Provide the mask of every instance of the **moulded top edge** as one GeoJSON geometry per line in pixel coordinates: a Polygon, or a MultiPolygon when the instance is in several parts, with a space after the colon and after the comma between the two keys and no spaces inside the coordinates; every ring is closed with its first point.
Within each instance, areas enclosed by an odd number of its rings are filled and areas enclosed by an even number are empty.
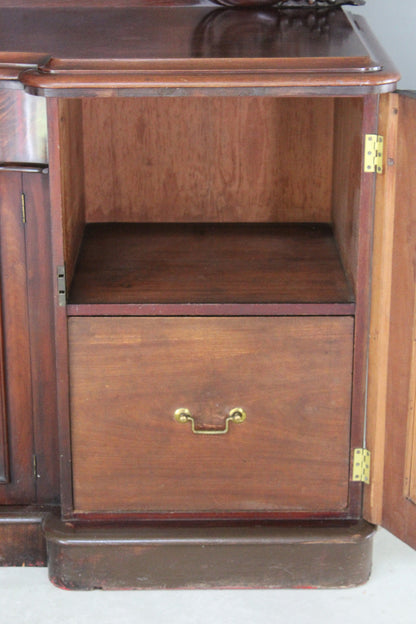
{"type": "Polygon", "coordinates": [[[31,20],[25,10],[5,10],[0,27],[0,78],[20,81],[33,93],[62,94],[63,89],[146,89],[150,83],[159,87],[224,87],[229,83],[233,86],[294,86],[373,87],[397,82],[399,76],[377,47],[363,22],[355,22],[341,9],[293,9],[282,11],[278,9],[246,10],[227,9],[204,5],[165,7],[144,7],[125,9],[31,10],[31,20]],[[368,39],[374,43],[371,47],[367,45],[368,39]]]}

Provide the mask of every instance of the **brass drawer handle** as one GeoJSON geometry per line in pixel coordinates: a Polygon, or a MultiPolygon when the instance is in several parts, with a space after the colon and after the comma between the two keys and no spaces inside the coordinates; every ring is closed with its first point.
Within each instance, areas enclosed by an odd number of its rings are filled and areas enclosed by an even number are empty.
{"type": "Polygon", "coordinates": [[[194,418],[187,408],[178,408],[175,412],[174,417],[175,421],[182,424],[189,422],[191,422],[192,433],[204,435],[219,435],[226,434],[229,429],[229,424],[231,421],[237,424],[244,422],[247,416],[245,411],[241,408],[233,408],[229,413],[225,421],[225,428],[220,430],[204,429],[196,429],[194,418]]]}

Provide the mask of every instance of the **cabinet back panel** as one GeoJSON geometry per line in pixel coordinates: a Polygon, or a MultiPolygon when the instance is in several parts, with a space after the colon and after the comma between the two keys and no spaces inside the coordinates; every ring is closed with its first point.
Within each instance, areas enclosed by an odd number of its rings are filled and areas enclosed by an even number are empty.
{"type": "Polygon", "coordinates": [[[183,221],[196,222],[203,221],[330,222],[333,148],[333,99],[214,98],[152,98],[84,99],[83,104],[83,120],[86,222],[119,221],[183,221]]]}

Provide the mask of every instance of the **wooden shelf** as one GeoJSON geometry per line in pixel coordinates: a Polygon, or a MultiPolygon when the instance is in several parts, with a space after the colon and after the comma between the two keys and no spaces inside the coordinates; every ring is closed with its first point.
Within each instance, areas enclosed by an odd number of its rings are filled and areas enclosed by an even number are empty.
{"type": "Polygon", "coordinates": [[[353,294],[344,274],[330,226],[324,225],[205,224],[111,224],[87,224],[69,297],[68,313],[73,315],[94,314],[214,314],[352,314],[354,310],[353,294]]]}

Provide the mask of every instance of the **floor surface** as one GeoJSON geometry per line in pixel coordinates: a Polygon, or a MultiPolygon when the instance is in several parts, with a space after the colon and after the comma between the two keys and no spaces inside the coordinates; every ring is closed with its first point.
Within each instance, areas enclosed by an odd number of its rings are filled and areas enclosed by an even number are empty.
{"type": "Polygon", "coordinates": [[[0,568],[0,623],[38,624],[124,624],[134,622],[145,624],[250,624],[308,624],[321,623],[350,624],[354,621],[371,624],[416,624],[416,553],[384,530],[380,530],[375,537],[373,573],[370,581],[363,587],[344,590],[320,590],[178,591],[70,592],[57,589],[48,582],[46,570],[41,568],[0,568]]]}

